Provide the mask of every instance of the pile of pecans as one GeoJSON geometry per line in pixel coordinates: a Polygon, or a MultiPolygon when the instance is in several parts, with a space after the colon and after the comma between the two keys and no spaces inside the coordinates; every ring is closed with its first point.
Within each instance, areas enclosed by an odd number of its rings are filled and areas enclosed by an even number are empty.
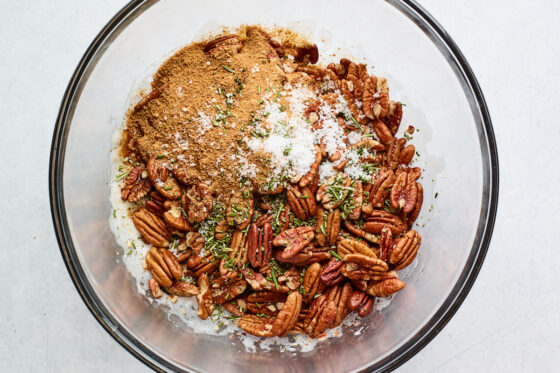
{"type": "MultiPolygon", "coordinates": [[[[396,272],[411,264],[422,242],[419,233],[411,229],[421,210],[423,194],[420,169],[409,166],[415,153],[414,145],[407,145],[407,138],[396,138],[402,115],[402,104],[389,100],[387,80],[368,74],[365,66],[343,58],[339,64],[331,64],[324,68],[313,66],[301,68],[299,72],[315,79],[330,79],[348,102],[353,121],[341,117],[340,124],[346,132],[359,131],[368,136],[351,147],[369,150],[361,161],[372,166],[371,178],[367,180],[352,178],[344,172],[345,163],[338,164],[335,175],[320,183],[319,167],[327,159],[334,162],[341,154],[328,156],[323,145],[317,145],[315,161],[306,175],[285,182],[272,190],[256,190],[241,204],[218,204],[206,184],[184,185],[179,171],[169,171],[164,156],[154,157],[133,167],[122,183],[121,199],[138,204],[131,217],[143,240],[152,246],[146,257],[146,265],[152,276],[149,285],[153,297],[160,298],[163,292],[180,297],[197,296],[199,317],[206,320],[219,304],[237,318],[239,327],[251,334],[263,337],[285,336],[289,333],[305,333],[313,338],[323,335],[326,330],[338,326],[351,311],[364,318],[372,312],[375,297],[388,297],[406,287],[396,272]]],[[[279,45],[271,44],[279,55],[287,54],[316,62],[316,48],[282,50],[279,45]]],[[[235,36],[226,36],[208,43],[207,53],[212,53],[218,48],[237,48],[239,41],[235,36]]],[[[311,103],[306,113],[308,121],[315,124],[317,103],[311,103]]]]}

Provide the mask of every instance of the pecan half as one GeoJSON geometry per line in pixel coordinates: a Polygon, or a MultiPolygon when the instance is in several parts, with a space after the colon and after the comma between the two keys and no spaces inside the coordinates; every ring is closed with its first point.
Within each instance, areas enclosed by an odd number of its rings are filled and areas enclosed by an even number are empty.
{"type": "Polygon", "coordinates": [[[415,154],[415,149],[414,145],[410,144],[411,145],[406,146],[401,152],[399,156],[399,164],[408,166],[411,162],[415,154]]]}
{"type": "Polygon", "coordinates": [[[198,306],[197,313],[200,318],[204,320],[208,318],[212,313],[214,309],[214,306],[212,298],[212,293],[210,289],[210,284],[208,276],[206,274],[202,274],[198,279],[199,294],[196,295],[198,306]]]}
{"type": "Polygon", "coordinates": [[[181,209],[177,201],[170,201],[168,200],[164,202],[164,207],[167,211],[163,213],[163,217],[166,223],[170,226],[178,230],[183,231],[192,231],[193,227],[189,223],[186,218],[182,213],[181,209]]]}
{"type": "Polygon", "coordinates": [[[372,124],[375,133],[379,139],[382,143],[387,144],[394,140],[394,138],[389,129],[386,125],[385,123],[378,119],[375,119],[372,124]]]}
{"type": "Polygon", "coordinates": [[[423,188],[421,184],[420,183],[416,183],[417,193],[416,203],[415,203],[414,207],[407,217],[407,223],[409,227],[411,227],[418,217],[421,210],[422,205],[423,201],[423,188]]]}
{"type": "Polygon", "coordinates": [[[318,247],[308,246],[294,256],[290,258],[284,258],[283,251],[278,251],[280,250],[273,251],[273,257],[279,262],[284,263],[288,263],[292,264],[296,266],[305,266],[330,259],[331,255],[328,251],[329,247],[318,247]]]}
{"type": "Polygon", "coordinates": [[[264,277],[263,274],[249,268],[245,268],[240,270],[246,282],[250,285],[253,290],[258,291],[266,290],[279,292],[282,293],[287,293],[291,290],[285,285],[278,285],[277,289],[276,284],[264,277]]]}
{"type": "Polygon", "coordinates": [[[224,278],[229,279],[236,278],[239,274],[238,269],[245,265],[248,261],[248,237],[240,230],[236,230],[233,234],[230,243],[231,251],[229,255],[229,261],[223,258],[220,263],[220,273],[224,278]]]}
{"type": "Polygon", "coordinates": [[[372,177],[372,187],[370,191],[369,198],[369,203],[373,206],[378,208],[383,207],[384,201],[389,194],[390,189],[396,178],[393,171],[383,167],[372,177]]]}
{"type": "Polygon", "coordinates": [[[337,253],[342,257],[348,254],[355,254],[359,253],[372,258],[376,258],[374,251],[366,244],[362,242],[356,240],[350,239],[341,239],[337,246],[337,253]]]}
{"type": "Polygon", "coordinates": [[[341,219],[341,215],[339,209],[337,209],[330,211],[325,211],[322,207],[318,207],[317,211],[316,220],[316,240],[320,246],[331,246],[335,244],[338,238],[338,235],[340,231],[341,219]]]}
{"type": "Polygon", "coordinates": [[[341,272],[342,266],[343,266],[343,262],[335,258],[331,258],[322,270],[320,277],[321,281],[327,286],[332,286],[337,284],[343,280],[344,278],[341,272]]]}
{"type": "Polygon", "coordinates": [[[321,149],[317,146],[315,146],[316,153],[314,161],[310,167],[310,169],[299,181],[299,187],[304,188],[312,184],[315,179],[318,179],[319,175],[319,167],[322,161],[321,149]]]}
{"type": "Polygon", "coordinates": [[[264,318],[251,314],[244,314],[238,322],[238,326],[245,331],[250,334],[261,337],[272,337],[277,335],[273,330],[273,326],[274,318],[264,318]]]}
{"type": "Polygon", "coordinates": [[[132,203],[136,203],[150,192],[151,188],[151,185],[144,172],[145,168],[143,165],[139,165],[132,168],[127,176],[124,180],[121,189],[121,199],[124,201],[128,201],[132,203]]]}
{"type": "Polygon", "coordinates": [[[325,295],[321,295],[313,301],[309,309],[309,311],[304,321],[304,330],[310,337],[315,338],[319,336],[332,325],[335,319],[337,310],[337,305],[333,300],[329,300],[325,295]]]}
{"type": "Polygon", "coordinates": [[[185,237],[185,242],[186,248],[191,250],[197,255],[199,255],[202,250],[203,249],[205,244],[205,240],[204,238],[200,233],[196,232],[188,232],[185,237]]]}
{"type": "Polygon", "coordinates": [[[395,138],[387,143],[387,150],[385,156],[384,162],[384,166],[392,170],[396,170],[400,162],[400,155],[404,146],[407,140],[403,138],[397,139],[395,138]]]}
{"type": "Polygon", "coordinates": [[[417,193],[416,180],[421,175],[419,171],[409,168],[397,170],[397,176],[390,193],[390,199],[392,207],[396,209],[400,209],[405,213],[411,212],[415,207],[417,199],[417,193]]]}
{"type": "Polygon", "coordinates": [[[393,278],[389,279],[376,282],[370,285],[367,290],[367,294],[377,297],[387,297],[401,290],[405,287],[405,283],[397,278],[393,278]]]}
{"type": "Polygon", "coordinates": [[[336,314],[335,318],[331,327],[335,327],[340,325],[348,313],[348,304],[350,297],[352,293],[352,286],[348,281],[342,285],[337,285],[329,288],[326,292],[326,297],[330,300],[334,301],[336,305],[336,314]]]}
{"type": "Polygon", "coordinates": [[[286,300],[287,295],[279,293],[268,291],[262,291],[251,294],[247,297],[246,304],[247,310],[253,313],[258,314],[262,313],[268,316],[275,316],[283,306],[286,300]]]}
{"type": "Polygon", "coordinates": [[[250,225],[248,233],[248,258],[251,265],[256,268],[262,267],[268,263],[272,254],[272,247],[273,231],[270,223],[264,223],[262,230],[259,229],[256,223],[250,225]]]}
{"type": "Polygon", "coordinates": [[[297,186],[289,186],[287,193],[287,197],[289,205],[291,210],[298,219],[302,220],[306,220],[313,216],[315,216],[316,212],[316,203],[313,197],[313,193],[311,191],[308,187],[301,188],[297,186]]]}
{"type": "Polygon", "coordinates": [[[166,160],[156,157],[152,157],[147,164],[147,168],[148,176],[157,191],[165,198],[171,200],[175,200],[179,198],[181,193],[181,189],[178,183],[173,176],[169,174],[169,171],[166,165],[166,160]]]}
{"type": "Polygon", "coordinates": [[[390,229],[385,226],[382,230],[379,241],[379,253],[378,257],[382,260],[389,264],[389,259],[395,243],[395,240],[393,239],[393,235],[390,229]]]}
{"type": "Polygon", "coordinates": [[[356,253],[357,254],[347,254],[343,257],[344,265],[341,270],[341,273],[346,277],[352,280],[369,280],[387,271],[388,267],[386,263],[379,259],[356,253]]]}
{"type": "Polygon", "coordinates": [[[171,286],[174,279],[178,281],[182,279],[183,275],[183,270],[179,263],[172,253],[165,249],[153,247],[152,246],[146,255],[146,260],[147,268],[159,285],[165,288],[171,286]]]}
{"type": "Polygon", "coordinates": [[[236,299],[230,302],[227,302],[221,305],[226,309],[226,310],[236,316],[241,317],[244,315],[247,310],[246,304],[246,300],[239,298],[241,299],[236,299]]]}
{"type": "Polygon", "coordinates": [[[276,317],[273,322],[273,334],[282,337],[286,335],[294,326],[298,320],[298,316],[300,312],[302,303],[302,295],[298,292],[293,292],[289,294],[284,304],[276,317]]]}
{"type": "Polygon", "coordinates": [[[148,280],[149,287],[153,298],[157,299],[161,297],[162,296],[162,292],[160,287],[156,280],[152,278],[148,280]]]}
{"type": "Polygon", "coordinates": [[[394,267],[395,270],[400,270],[404,268],[410,264],[415,258],[421,243],[421,237],[419,233],[415,230],[411,230],[401,237],[393,249],[390,254],[389,261],[394,267]]]}
{"type": "Polygon", "coordinates": [[[208,218],[211,214],[213,203],[210,189],[205,183],[199,183],[196,185],[191,187],[182,197],[182,204],[187,216],[188,221],[192,224],[196,223],[200,223],[208,218]]]}
{"type": "Polygon", "coordinates": [[[398,235],[402,233],[406,228],[406,226],[402,220],[397,216],[383,210],[374,210],[367,220],[364,224],[364,230],[370,233],[376,234],[380,234],[382,230],[385,226],[389,228],[394,235],[398,235]]]}
{"type": "MultiPolygon", "coordinates": [[[[192,273],[196,277],[197,277],[204,273],[210,274],[216,270],[219,266],[220,262],[216,259],[215,259],[213,254],[209,250],[202,255],[192,255],[188,258],[187,263],[187,267],[192,273]]],[[[203,254],[203,252],[200,253],[203,254]]]]}
{"type": "Polygon", "coordinates": [[[222,304],[228,301],[232,300],[241,294],[246,290],[247,286],[247,282],[243,279],[239,279],[228,281],[220,277],[212,281],[210,287],[211,289],[213,302],[216,304],[222,304]]]}
{"type": "Polygon", "coordinates": [[[336,208],[342,204],[348,195],[348,194],[351,189],[351,179],[344,173],[342,174],[337,174],[332,176],[317,189],[316,198],[317,202],[322,203],[324,208],[328,210],[336,208]]]}
{"type": "Polygon", "coordinates": [[[304,277],[302,285],[304,292],[304,299],[306,303],[312,302],[316,295],[321,293],[325,289],[325,284],[321,280],[320,275],[321,277],[322,266],[318,263],[314,263],[308,267],[305,271],[304,277]]]}
{"type": "Polygon", "coordinates": [[[197,287],[193,284],[181,281],[176,281],[169,287],[164,288],[165,292],[172,295],[184,297],[188,297],[193,296],[199,294],[197,287]]]}
{"type": "Polygon", "coordinates": [[[140,209],[133,214],[132,219],[135,226],[144,241],[158,247],[167,247],[169,244],[169,240],[170,234],[162,220],[159,217],[145,209],[140,209]]]}
{"type": "Polygon", "coordinates": [[[286,259],[292,258],[306,247],[310,245],[310,241],[312,241],[315,235],[313,227],[303,226],[289,229],[282,232],[274,238],[273,243],[274,246],[285,246],[282,256],[286,259]]]}
{"type": "Polygon", "coordinates": [[[350,221],[345,221],[343,224],[346,229],[351,233],[358,237],[362,238],[373,243],[378,243],[378,237],[373,234],[366,232],[364,229],[360,228],[355,224],[348,222],[350,221]]]}
{"type": "Polygon", "coordinates": [[[363,318],[369,315],[373,311],[374,298],[369,296],[365,292],[358,290],[354,290],[348,300],[348,307],[350,311],[358,311],[358,315],[363,318]]]}
{"type": "Polygon", "coordinates": [[[355,220],[359,219],[362,210],[363,200],[364,199],[362,183],[361,181],[357,181],[354,186],[354,190],[352,192],[352,205],[349,213],[347,219],[351,220],[355,220]]]}
{"type": "Polygon", "coordinates": [[[389,110],[386,117],[382,119],[389,129],[394,136],[397,133],[400,125],[403,113],[402,110],[402,104],[399,102],[389,101],[389,110]]]}
{"type": "Polygon", "coordinates": [[[166,199],[162,196],[156,191],[153,191],[149,193],[149,197],[146,199],[145,204],[145,208],[152,213],[159,217],[163,217],[164,209],[163,205],[166,199]]]}

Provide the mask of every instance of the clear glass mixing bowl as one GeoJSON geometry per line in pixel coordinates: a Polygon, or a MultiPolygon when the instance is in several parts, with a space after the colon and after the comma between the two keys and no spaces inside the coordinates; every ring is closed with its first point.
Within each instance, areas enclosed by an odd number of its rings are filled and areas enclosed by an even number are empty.
{"type": "Polygon", "coordinates": [[[498,161],[491,121],[480,89],[472,72],[457,47],[441,27],[413,1],[280,1],[167,0],[163,1],[133,1],[119,12],[98,35],[85,54],[69,84],[62,103],[53,138],[50,171],[50,191],[53,219],[64,260],[77,289],[94,316],[120,344],[151,367],[161,370],[219,371],[342,371],[391,369],[401,364],[417,352],[439,332],[461,304],[476,278],[489,244],[496,212],[498,188],[498,161]],[[176,49],[201,36],[201,32],[221,26],[256,23],[290,26],[305,31],[322,45],[325,41],[373,61],[380,76],[388,76],[392,94],[407,104],[404,125],[412,124],[420,129],[413,140],[423,157],[425,196],[421,231],[423,240],[417,266],[406,287],[386,309],[370,318],[372,326],[361,335],[347,334],[320,344],[312,352],[291,354],[274,351],[258,354],[248,353],[235,339],[197,334],[176,325],[139,295],[133,280],[119,259],[121,253],[109,228],[110,206],[108,185],[109,153],[112,131],[122,120],[131,96],[160,63],[176,49]]]}

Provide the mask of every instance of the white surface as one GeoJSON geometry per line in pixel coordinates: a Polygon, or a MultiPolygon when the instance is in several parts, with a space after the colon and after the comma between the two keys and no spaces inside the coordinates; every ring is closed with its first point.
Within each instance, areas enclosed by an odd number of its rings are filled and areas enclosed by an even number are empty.
{"type": "MultiPolygon", "coordinates": [[[[456,371],[556,371],[560,362],[560,319],[560,274],[556,268],[560,260],[559,193],[560,172],[557,165],[560,130],[558,119],[560,76],[559,2],[551,1],[448,1],[422,0],[422,4],[447,30],[467,57],[484,91],[491,113],[499,147],[501,180],[498,218],[488,256],[473,289],[453,319],[431,343],[401,368],[401,372],[456,371]]],[[[0,107],[2,111],[0,158],[3,162],[0,189],[4,201],[0,222],[1,231],[0,272],[4,287],[0,303],[0,371],[96,372],[101,371],[141,372],[149,370],[117,344],[94,319],[76,292],[63,264],[53,231],[48,200],[48,161],[52,131],[62,95],[74,68],[94,36],[126,1],[83,1],[1,1],[3,18],[0,24],[0,107]]]]}

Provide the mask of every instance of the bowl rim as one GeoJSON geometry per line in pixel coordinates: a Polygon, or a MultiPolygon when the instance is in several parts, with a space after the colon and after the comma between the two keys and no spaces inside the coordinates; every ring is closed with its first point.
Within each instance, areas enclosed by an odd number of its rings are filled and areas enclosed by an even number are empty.
{"type": "MultiPolygon", "coordinates": [[[[483,195],[481,212],[475,240],[469,256],[461,273],[451,292],[432,317],[405,343],[380,361],[359,368],[363,371],[386,371],[395,369],[407,361],[424,347],[438,334],[454,315],[467,296],[481,268],[489,246],[496,218],[499,186],[499,172],[497,146],[490,116],[482,91],[473,72],[462,53],[449,35],[437,21],[414,0],[385,0],[416,24],[432,41],[453,69],[469,102],[474,119],[480,123],[478,130],[483,166],[483,179],[489,186],[487,195],[483,195]]],[[[68,225],[63,194],[63,172],[66,143],[76,93],[80,93],[83,78],[87,78],[88,67],[99,58],[98,52],[105,43],[118,35],[113,32],[120,26],[131,22],[156,1],[152,0],[132,0],[121,9],[102,29],[90,44],[74,71],[63,96],[53,133],[49,166],[49,194],[52,218],[57,240],[65,265],[76,288],[86,306],[95,318],[118,343],[147,366],[157,371],[176,370],[184,371],[184,368],[164,359],[152,351],[120,325],[119,321],[108,311],[89,283],[76,253],[68,225]]]]}

